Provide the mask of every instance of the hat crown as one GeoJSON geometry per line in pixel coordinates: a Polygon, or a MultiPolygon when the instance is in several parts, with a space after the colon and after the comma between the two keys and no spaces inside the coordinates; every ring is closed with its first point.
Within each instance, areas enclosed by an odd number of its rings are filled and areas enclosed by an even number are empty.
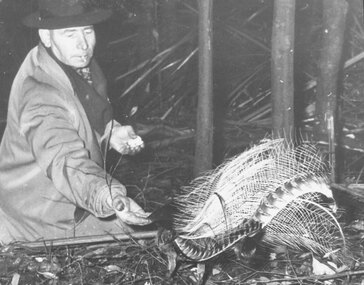
{"type": "Polygon", "coordinates": [[[86,26],[95,24],[105,20],[110,17],[112,12],[107,9],[96,8],[86,2],[86,0],[38,0],[38,10],[35,12],[27,16],[23,21],[24,24],[29,27],[45,29],[57,29],[80,26],[86,26]]]}
{"type": "Polygon", "coordinates": [[[39,0],[38,4],[39,6],[40,16],[43,18],[47,18],[56,16],[59,17],[73,16],[82,14],[86,12],[86,8],[83,1],[77,0],[39,0]]]}

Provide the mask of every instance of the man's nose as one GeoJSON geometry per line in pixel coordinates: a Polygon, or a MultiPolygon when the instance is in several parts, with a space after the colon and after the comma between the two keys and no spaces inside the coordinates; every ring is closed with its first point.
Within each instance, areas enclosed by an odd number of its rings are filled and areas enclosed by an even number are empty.
{"type": "Polygon", "coordinates": [[[85,50],[88,48],[88,42],[84,34],[83,33],[79,35],[78,44],[78,48],[85,50]]]}

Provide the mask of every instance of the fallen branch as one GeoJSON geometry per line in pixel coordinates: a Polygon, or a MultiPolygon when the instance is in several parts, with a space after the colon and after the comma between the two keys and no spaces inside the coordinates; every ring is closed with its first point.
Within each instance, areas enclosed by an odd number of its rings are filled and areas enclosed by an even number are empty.
{"type": "Polygon", "coordinates": [[[357,275],[364,275],[364,270],[360,270],[356,271],[346,271],[331,275],[314,275],[310,276],[294,277],[290,278],[274,279],[267,281],[260,281],[260,283],[264,284],[280,282],[303,281],[302,280],[312,281],[316,281],[321,280],[321,281],[326,280],[330,280],[340,278],[345,278],[357,275]]]}
{"type": "Polygon", "coordinates": [[[100,235],[86,236],[65,238],[53,239],[44,240],[31,242],[19,242],[14,244],[14,247],[23,248],[38,248],[51,247],[66,246],[96,243],[114,242],[121,241],[133,240],[142,239],[149,239],[157,237],[157,231],[145,231],[143,232],[137,232],[126,234],[110,234],[100,235]]]}

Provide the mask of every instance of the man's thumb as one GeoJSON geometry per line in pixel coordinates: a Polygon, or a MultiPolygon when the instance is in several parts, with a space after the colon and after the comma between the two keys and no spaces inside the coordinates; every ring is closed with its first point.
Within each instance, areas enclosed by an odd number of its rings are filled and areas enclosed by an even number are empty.
{"type": "Polygon", "coordinates": [[[135,139],[137,136],[137,135],[133,129],[131,127],[128,132],[128,134],[131,139],[135,139]]]}

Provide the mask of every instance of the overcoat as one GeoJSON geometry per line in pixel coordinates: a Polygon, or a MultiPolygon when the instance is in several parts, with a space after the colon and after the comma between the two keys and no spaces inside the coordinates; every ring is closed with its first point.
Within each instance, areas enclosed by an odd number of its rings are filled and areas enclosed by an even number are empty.
{"type": "MultiPolygon", "coordinates": [[[[0,146],[0,241],[6,243],[16,240],[35,240],[45,238],[65,237],[75,225],[90,213],[98,217],[107,217],[114,213],[105,201],[110,194],[109,185],[111,180],[113,190],[125,195],[125,187],[116,180],[107,176],[103,167],[104,159],[100,139],[104,134],[98,134],[92,128],[83,107],[73,89],[69,79],[63,70],[48,53],[41,43],[28,53],[15,78],[10,93],[6,127],[0,146]]],[[[105,78],[96,62],[92,60],[90,67],[95,87],[99,95],[107,99],[105,78]]]]}

